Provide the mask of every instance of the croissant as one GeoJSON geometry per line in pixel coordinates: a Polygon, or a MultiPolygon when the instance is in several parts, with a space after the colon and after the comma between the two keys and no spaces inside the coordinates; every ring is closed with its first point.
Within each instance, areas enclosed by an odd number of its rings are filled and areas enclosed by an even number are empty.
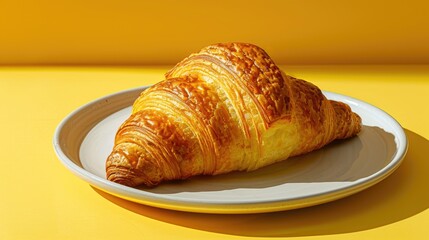
{"type": "Polygon", "coordinates": [[[122,124],[117,132],[113,149],[106,161],[106,174],[108,180],[132,187],[143,185],[153,187],[165,181],[185,179],[198,175],[216,175],[236,171],[251,171],[276,162],[321,148],[336,139],[344,139],[357,135],[361,128],[361,118],[350,110],[349,106],[340,102],[327,100],[319,88],[308,82],[290,76],[281,71],[263,49],[251,44],[241,43],[222,43],[203,48],[200,52],[192,54],[166,73],[166,79],[143,91],[133,104],[131,116],[122,124]]]}

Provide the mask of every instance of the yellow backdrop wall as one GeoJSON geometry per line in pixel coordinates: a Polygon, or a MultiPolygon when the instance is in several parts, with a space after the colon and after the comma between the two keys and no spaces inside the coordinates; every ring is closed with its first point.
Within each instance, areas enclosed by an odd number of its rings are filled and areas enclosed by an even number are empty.
{"type": "Polygon", "coordinates": [[[128,0],[119,1],[101,0],[2,0],[0,8],[0,65],[27,64],[173,64],[189,54],[210,43],[233,41],[251,42],[261,46],[280,64],[418,64],[429,63],[429,1],[371,1],[367,0],[357,1],[327,0],[323,1],[303,0],[278,1],[272,0],[254,1],[193,1],[189,0],[177,1],[162,0],[156,1],[128,0]]]}

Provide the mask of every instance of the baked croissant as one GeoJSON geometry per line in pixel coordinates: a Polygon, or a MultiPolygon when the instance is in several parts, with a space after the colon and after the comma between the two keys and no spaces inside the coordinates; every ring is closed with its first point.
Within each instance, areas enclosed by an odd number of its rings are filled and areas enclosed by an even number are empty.
{"type": "Polygon", "coordinates": [[[361,130],[361,119],[345,103],[327,100],[318,87],[308,82],[284,74],[275,64],[265,51],[255,45],[240,43],[227,43],[209,46],[183,60],[166,74],[166,79],[144,91],[134,103],[131,116],[124,122],[117,132],[113,150],[106,160],[106,172],[108,180],[132,187],[140,185],[153,186],[165,181],[183,179],[198,175],[214,175],[237,171],[251,171],[282,160],[318,149],[335,140],[355,136],[361,130]]]}

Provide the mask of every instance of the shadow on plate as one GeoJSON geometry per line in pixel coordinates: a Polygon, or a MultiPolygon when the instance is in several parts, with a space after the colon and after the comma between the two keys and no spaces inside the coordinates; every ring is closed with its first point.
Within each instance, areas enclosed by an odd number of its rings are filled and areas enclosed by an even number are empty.
{"type": "Polygon", "coordinates": [[[227,215],[215,214],[206,214],[183,212],[154,208],[125,200],[103,192],[94,188],[101,196],[121,207],[147,217],[179,226],[206,231],[233,235],[266,237],[305,236],[328,235],[361,231],[380,227],[406,219],[426,210],[429,206],[429,195],[426,190],[429,182],[429,162],[426,158],[429,154],[429,141],[423,137],[411,131],[405,130],[409,140],[409,150],[401,166],[393,173],[383,181],[366,190],[348,197],[332,202],[305,208],[280,212],[253,214],[227,215]]]}

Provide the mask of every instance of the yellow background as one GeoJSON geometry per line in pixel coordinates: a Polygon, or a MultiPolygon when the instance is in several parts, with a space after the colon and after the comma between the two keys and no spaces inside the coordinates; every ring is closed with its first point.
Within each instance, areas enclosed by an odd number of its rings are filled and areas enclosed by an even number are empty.
{"type": "Polygon", "coordinates": [[[429,113],[427,105],[429,100],[429,1],[342,1],[338,0],[318,1],[189,1],[148,1],[134,0],[122,1],[96,0],[90,1],[0,0],[0,196],[0,239],[220,239],[224,240],[245,239],[429,239],[429,194],[427,190],[429,185],[429,113]],[[77,108],[95,99],[115,92],[158,82],[172,65],[190,53],[213,42],[241,41],[254,43],[264,48],[287,73],[308,80],[323,89],[358,98],[384,110],[400,122],[404,128],[410,143],[409,150],[402,165],[388,178],[367,190],[340,200],[308,208],[265,214],[233,215],[200,214],[171,211],[141,205],[117,198],[94,189],[67,170],[56,157],[51,143],[55,129],[63,118],[77,108]]]}
{"type": "Polygon", "coordinates": [[[404,64],[429,63],[429,2],[422,0],[401,1],[397,0],[384,1],[298,0],[229,1],[225,0],[207,1],[198,1],[186,0],[181,1],[165,0],[153,1],[131,0],[118,1],[106,0],[2,0],[0,7],[0,64],[172,64],[202,47],[216,42],[239,41],[255,43],[268,51],[278,64],[371,64],[375,63],[388,64],[404,64]]]}

